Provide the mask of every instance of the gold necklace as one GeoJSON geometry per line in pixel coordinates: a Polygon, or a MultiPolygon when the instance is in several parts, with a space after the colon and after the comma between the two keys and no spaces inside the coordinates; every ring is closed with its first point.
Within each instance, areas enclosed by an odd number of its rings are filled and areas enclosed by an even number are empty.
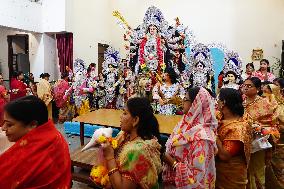
{"type": "Polygon", "coordinates": [[[248,103],[247,100],[245,100],[244,105],[245,109],[246,108],[251,105],[255,103],[255,102],[261,98],[262,97],[257,96],[256,97],[253,101],[248,103]]]}

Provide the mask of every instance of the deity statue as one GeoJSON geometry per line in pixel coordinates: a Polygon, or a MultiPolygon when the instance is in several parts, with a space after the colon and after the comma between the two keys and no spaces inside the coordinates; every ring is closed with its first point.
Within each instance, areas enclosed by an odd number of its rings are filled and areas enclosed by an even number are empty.
{"type": "Polygon", "coordinates": [[[191,49],[191,53],[189,59],[189,65],[190,63],[189,70],[190,75],[189,73],[190,88],[193,87],[203,87],[209,89],[214,93],[215,92],[214,79],[214,72],[212,66],[212,61],[210,51],[208,47],[203,44],[200,43],[196,45],[191,49]]]}
{"type": "Polygon", "coordinates": [[[118,70],[117,68],[120,61],[120,56],[118,51],[117,51],[112,47],[108,47],[104,54],[104,58],[105,60],[103,64],[103,68],[102,72],[105,79],[104,85],[105,91],[106,96],[105,97],[106,108],[116,108],[116,98],[115,91],[116,87],[115,85],[118,79],[118,70]]]}
{"type": "Polygon", "coordinates": [[[76,113],[79,115],[85,114],[85,113],[89,112],[90,109],[89,104],[88,97],[86,92],[88,91],[87,84],[87,76],[86,78],[87,73],[86,66],[84,61],[80,59],[76,59],[74,63],[74,70],[75,74],[74,81],[71,87],[65,92],[65,96],[70,96],[72,93],[73,91],[73,97],[76,109],[76,113]]]}
{"type": "Polygon", "coordinates": [[[225,63],[223,70],[224,76],[223,80],[223,84],[222,88],[232,88],[238,90],[239,90],[239,85],[240,85],[242,80],[241,77],[241,70],[242,62],[238,54],[232,51],[230,51],[225,53],[224,61],[225,63]]]}

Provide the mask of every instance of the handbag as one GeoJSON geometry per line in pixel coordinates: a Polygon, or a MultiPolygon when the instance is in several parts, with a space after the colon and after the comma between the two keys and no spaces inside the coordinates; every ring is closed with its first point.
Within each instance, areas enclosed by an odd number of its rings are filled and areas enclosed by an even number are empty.
{"type": "Polygon", "coordinates": [[[252,141],[252,148],[251,153],[254,153],[258,151],[267,149],[272,147],[272,146],[269,142],[268,140],[270,136],[271,135],[264,135],[266,136],[258,137],[252,141]]]}

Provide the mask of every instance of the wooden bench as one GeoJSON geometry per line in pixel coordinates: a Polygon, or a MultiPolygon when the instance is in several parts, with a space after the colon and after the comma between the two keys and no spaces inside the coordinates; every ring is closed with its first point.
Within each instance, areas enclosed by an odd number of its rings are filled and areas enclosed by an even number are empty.
{"type": "Polygon", "coordinates": [[[72,180],[74,180],[80,182],[96,187],[96,185],[90,180],[89,175],[92,168],[96,163],[97,159],[97,151],[96,149],[92,150],[84,151],[82,153],[81,149],[84,147],[79,147],[78,149],[74,150],[71,154],[72,174],[72,180]],[[75,170],[77,166],[81,170],[75,170]]]}

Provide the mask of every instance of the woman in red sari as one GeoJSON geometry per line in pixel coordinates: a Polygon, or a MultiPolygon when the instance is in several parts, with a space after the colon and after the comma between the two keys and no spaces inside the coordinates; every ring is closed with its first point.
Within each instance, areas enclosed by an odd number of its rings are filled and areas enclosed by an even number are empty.
{"type": "Polygon", "coordinates": [[[18,98],[26,96],[27,92],[27,90],[28,86],[22,81],[24,79],[24,75],[23,72],[20,71],[15,74],[15,78],[13,78],[11,79],[10,90],[11,88],[10,100],[12,101],[18,98]]]}
{"type": "Polygon", "coordinates": [[[44,102],[35,96],[27,96],[8,103],[4,109],[4,121],[2,129],[6,134],[8,140],[16,143],[0,156],[0,173],[0,184],[2,189],[21,189],[28,188],[47,189],[51,188],[64,189],[70,188],[71,178],[71,165],[69,152],[67,143],[63,137],[55,127],[52,121],[48,119],[48,113],[47,108],[44,102]]]}

